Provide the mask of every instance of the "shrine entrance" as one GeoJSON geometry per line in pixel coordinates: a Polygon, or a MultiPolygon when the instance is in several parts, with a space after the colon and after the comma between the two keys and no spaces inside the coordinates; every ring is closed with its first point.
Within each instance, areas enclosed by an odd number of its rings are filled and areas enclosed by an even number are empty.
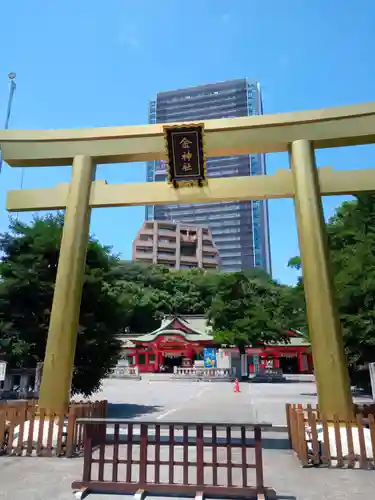
{"type": "Polygon", "coordinates": [[[300,369],[297,356],[293,357],[289,356],[291,357],[281,357],[279,361],[279,366],[283,373],[286,374],[296,374],[300,373],[300,369]]]}
{"type": "Polygon", "coordinates": [[[317,168],[314,149],[371,144],[375,142],[375,102],[356,105],[319,110],[237,118],[209,120],[199,124],[153,125],[74,130],[22,131],[12,130],[0,131],[0,145],[3,158],[11,167],[73,166],[70,184],[58,184],[55,188],[25,189],[7,192],[7,209],[14,212],[46,210],[65,210],[65,218],[40,393],[39,406],[49,412],[61,413],[68,409],[78,327],[86,251],[89,233],[91,208],[175,204],[212,203],[273,198],[294,198],[309,328],[320,409],[330,420],[335,415],[344,420],[352,420],[354,413],[348,373],[330,268],[321,196],[375,191],[375,178],[372,169],[334,171],[331,167],[317,168]],[[205,157],[222,157],[277,152],[289,152],[289,166],[273,175],[206,179],[205,157]],[[118,185],[95,180],[96,164],[155,161],[167,160],[169,182],[137,183],[118,185]]]}
{"type": "Polygon", "coordinates": [[[173,373],[175,367],[181,367],[183,363],[184,357],[182,354],[178,353],[167,352],[162,355],[162,359],[161,366],[165,368],[161,368],[162,373],[163,372],[170,373],[173,373]]]}

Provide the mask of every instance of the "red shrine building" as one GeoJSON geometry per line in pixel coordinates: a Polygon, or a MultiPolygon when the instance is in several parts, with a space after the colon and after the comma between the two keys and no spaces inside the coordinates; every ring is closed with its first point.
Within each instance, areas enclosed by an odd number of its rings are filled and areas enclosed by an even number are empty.
{"type": "MultiPolygon", "coordinates": [[[[222,358],[228,357],[232,358],[239,357],[239,352],[237,348],[217,345],[204,316],[166,316],[159,328],[148,334],[125,336],[121,338],[123,345],[122,364],[138,367],[140,372],[152,372],[167,371],[172,372],[175,366],[203,366],[204,352],[205,347],[216,347],[222,358]]],[[[258,347],[250,347],[246,349],[248,370],[250,374],[260,368],[279,368],[285,373],[296,374],[313,372],[313,365],[310,344],[297,332],[290,331],[290,342],[270,345],[262,345],[258,347]]]]}

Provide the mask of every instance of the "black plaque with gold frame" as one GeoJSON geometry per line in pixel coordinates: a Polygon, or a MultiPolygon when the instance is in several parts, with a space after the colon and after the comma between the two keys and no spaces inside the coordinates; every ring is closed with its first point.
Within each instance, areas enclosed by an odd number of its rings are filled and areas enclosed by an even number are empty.
{"type": "Polygon", "coordinates": [[[188,124],[190,125],[172,126],[164,126],[164,132],[167,161],[168,182],[176,188],[186,186],[202,186],[207,183],[206,176],[206,169],[204,137],[204,124],[188,124]]]}

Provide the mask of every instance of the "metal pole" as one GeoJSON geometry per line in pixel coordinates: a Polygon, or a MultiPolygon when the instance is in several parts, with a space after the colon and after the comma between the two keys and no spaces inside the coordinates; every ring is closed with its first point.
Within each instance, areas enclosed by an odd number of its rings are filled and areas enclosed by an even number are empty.
{"type": "MultiPolygon", "coordinates": [[[[14,73],[9,73],[8,77],[10,81],[10,85],[7,109],[4,127],[5,131],[9,128],[9,124],[11,113],[12,105],[14,94],[16,87],[16,81],[15,83],[16,74],[14,73]]],[[[0,174],[2,170],[3,160],[1,150],[0,153],[0,174]]]]}
{"type": "Polygon", "coordinates": [[[371,383],[372,393],[372,398],[375,403],[375,362],[371,362],[373,363],[369,363],[369,370],[371,383]]]}

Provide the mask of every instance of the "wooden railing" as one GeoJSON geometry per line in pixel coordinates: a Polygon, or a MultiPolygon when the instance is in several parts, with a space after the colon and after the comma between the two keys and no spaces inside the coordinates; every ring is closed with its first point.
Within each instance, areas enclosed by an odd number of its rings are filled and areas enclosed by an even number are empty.
{"type": "Polygon", "coordinates": [[[59,456],[72,457],[80,453],[83,448],[83,426],[77,423],[77,419],[85,417],[93,417],[104,418],[107,414],[107,401],[86,402],[71,402],[68,414],[46,414],[45,410],[39,408],[35,402],[27,401],[23,402],[19,401],[0,405],[0,454],[5,455],[30,456],[59,456]]]}
{"type": "Polygon", "coordinates": [[[354,421],[343,421],[336,417],[330,420],[316,408],[309,406],[286,404],[286,412],[289,436],[291,446],[304,467],[311,465],[319,466],[327,466],[369,469],[375,469],[374,455],[375,451],[375,417],[370,413],[357,413],[354,421]]]}
{"type": "Polygon", "coordinates": [[[38,399],[26,399],[28,400],[22,399],[15,399],[13,400],[6,400],[0,401],[0,412],[3,412],[14,408],[17,409],[32,408],[38,405],[38,399]]]}
{"type": "Polygon", "coordinates": [[[110,375],[110,378],[131,378],[140,379],[139,369],[138,367],[120,366],[116,366],[113,370],[110,375]]]}
{"type": "Polygon", "coordinates": [[[175,367],[173,375],[176,378],[190,378],[207,380],[222,379],[233,380],[236,376],[236,368],[208,368],[186,367],[188,368],[180,367],[175,367]]]}
{"type": "Polygon", "coordinates": [[[245,424],[191,424],[168,422],[161,424],[153,422],[136,423],[128,420],[82,419],[78,423],[85,426],[83,479],[74,482],[71,487],[77,491],[75,497],[93,492],[124,494],[178,495],[187,496],[205,495],[225,497],[230,496],[265,498],[276,498],[275,490],[264,487],[263,476],[262,443],[262,428],[272,426],[245,424]],[[249,478],[249,468],[255,471],[254,478],[249,478]],[[250,453],[252,449],[255,458],[252,462],[250,453]]]}

